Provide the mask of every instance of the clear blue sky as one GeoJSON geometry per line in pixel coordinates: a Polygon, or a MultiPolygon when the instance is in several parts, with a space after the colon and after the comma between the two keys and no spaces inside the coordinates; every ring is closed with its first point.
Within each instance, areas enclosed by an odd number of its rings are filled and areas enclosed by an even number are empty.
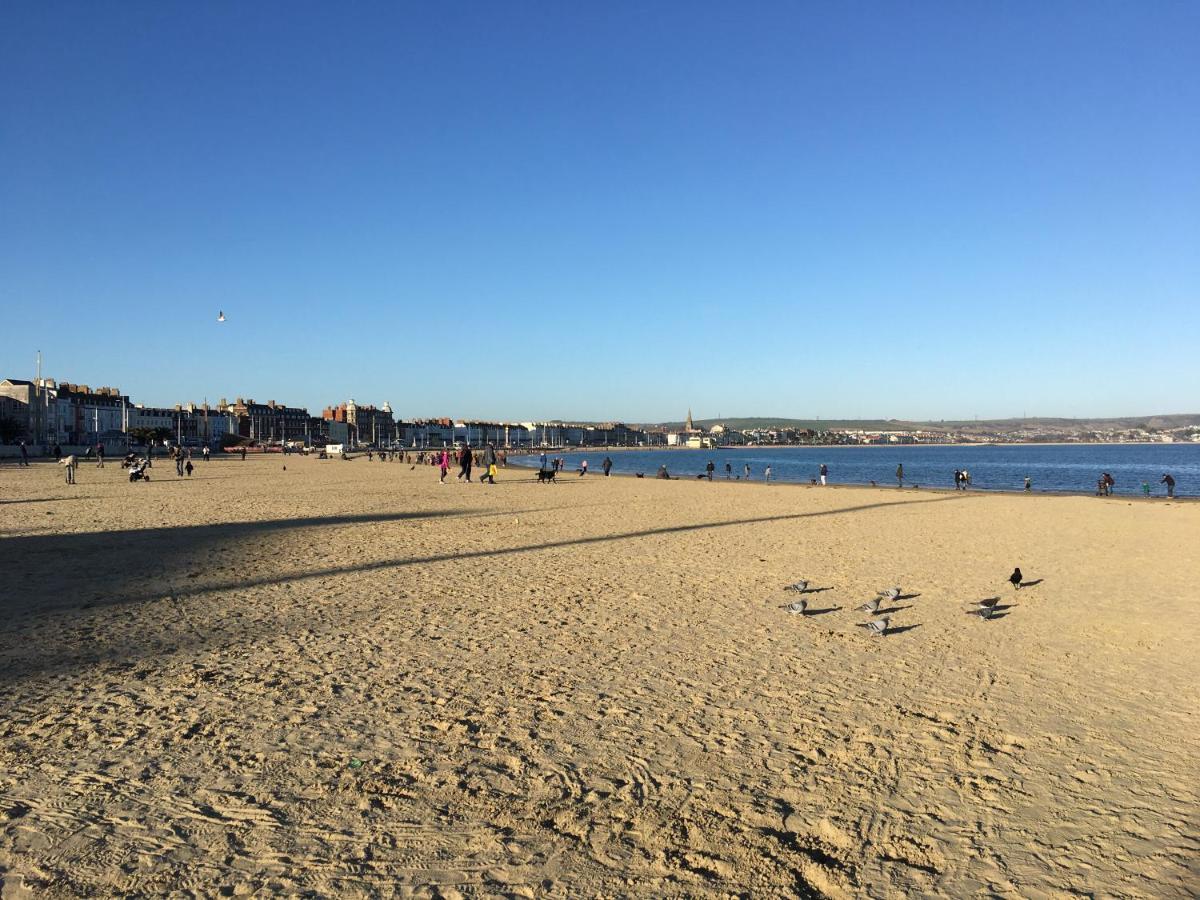
{"type": "Polygon", "coordinates": [[[351,397],[415,416],[653,420],[739,415],[928,418],[1200,412],[1200,3],[640,3],[5,3],[0,36],[0,376],[31,377],[38,348],[52,378],[118,386],[149,405],[242,395],[319,407],[351,397]]]}

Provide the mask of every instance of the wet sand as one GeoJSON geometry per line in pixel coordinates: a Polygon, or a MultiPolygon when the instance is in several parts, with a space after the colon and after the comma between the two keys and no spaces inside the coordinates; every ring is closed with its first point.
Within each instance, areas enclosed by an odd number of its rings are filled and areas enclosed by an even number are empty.
{"type": "Polygon", "coordinates": [[[754,485],[565,475],[561,484],[537,485],[530,470],[502,469],[497,486],[437,484],[436,469],[381,462],[269,457],[201,463],[190,481],[159,460],[149,484],[129,484],[118,466],[82,467],[73,489],[52,464],[0,468],[0,884],[2,897],[135,894],[377,896],[1065,896],[1072,893],[1185,898],[1200,889],[1200,655],[1197,651],[1200,505],[1091,498],[754,485]],[[894,583],[903,587],[888,637],[871,638],[852,608],[894,583]],[[811,616],[788,615],[782,584],[807,576],[811,616]],[[998,595],[1005,610],[992,622],[965,616],[965,602],[998,595]],[[1004,580],[1015,564],[1037,585],[1015,592],[1004,580]]]}

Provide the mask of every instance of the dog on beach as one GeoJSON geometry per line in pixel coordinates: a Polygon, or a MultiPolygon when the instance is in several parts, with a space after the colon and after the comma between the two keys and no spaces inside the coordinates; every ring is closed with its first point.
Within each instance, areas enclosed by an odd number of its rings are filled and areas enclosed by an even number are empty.
{"type": "Polygon", "coordinates": [[[537,474],[537,479],[539,483],[550,483],[555,481],[556,471],[554,470],[539,470],[537,474]]]}

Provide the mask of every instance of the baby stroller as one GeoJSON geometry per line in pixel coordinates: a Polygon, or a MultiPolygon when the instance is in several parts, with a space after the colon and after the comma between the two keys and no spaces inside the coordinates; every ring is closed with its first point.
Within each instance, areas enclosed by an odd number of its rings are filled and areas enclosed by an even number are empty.
{"type": "Polygon", "coordinates": [[[150,477],[148,472],[146,472],[147,464],[147,460],[143,459],[138,459],[135,463],[131,464],[129,470],[129,479],[130,483],[140,480],[150,481],[150,477]]]}

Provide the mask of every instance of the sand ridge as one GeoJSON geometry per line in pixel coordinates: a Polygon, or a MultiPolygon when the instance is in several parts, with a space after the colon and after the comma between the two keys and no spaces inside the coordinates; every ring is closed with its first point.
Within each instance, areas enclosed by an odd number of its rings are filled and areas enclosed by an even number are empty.
{"type": "Polygon", "coordinates": [[[160,462],[149,484],[127,484],[118,467],[83,467],[73,489],[51,465],[0,469],[0,866],[4,895],[313,893],[323,896],[717,896],[1066,895],[1070,892],[1191,897],[1200,883],[1196,777],[1200,706],[1193,606],[1200,565],[1192,548],[1200,506],[1074,497],[993,496],[569,476],[550,486],[511,466],[495,486],[438,484],[434,470],[376,462],[266,457],[203,463],[190,481],[160,462]],[[892,583],[905,587],[888,637],[870,638],[853,608],[892,583]],[[812,617],[786,614],[784,583],[810,577],[812,617]],[[999,594],[1009,610],[990,623],[965,616],[965,602],[999,594]],[[1041,585],[1015,594],[1003,580],[1016,563],[1041,585]]]}

